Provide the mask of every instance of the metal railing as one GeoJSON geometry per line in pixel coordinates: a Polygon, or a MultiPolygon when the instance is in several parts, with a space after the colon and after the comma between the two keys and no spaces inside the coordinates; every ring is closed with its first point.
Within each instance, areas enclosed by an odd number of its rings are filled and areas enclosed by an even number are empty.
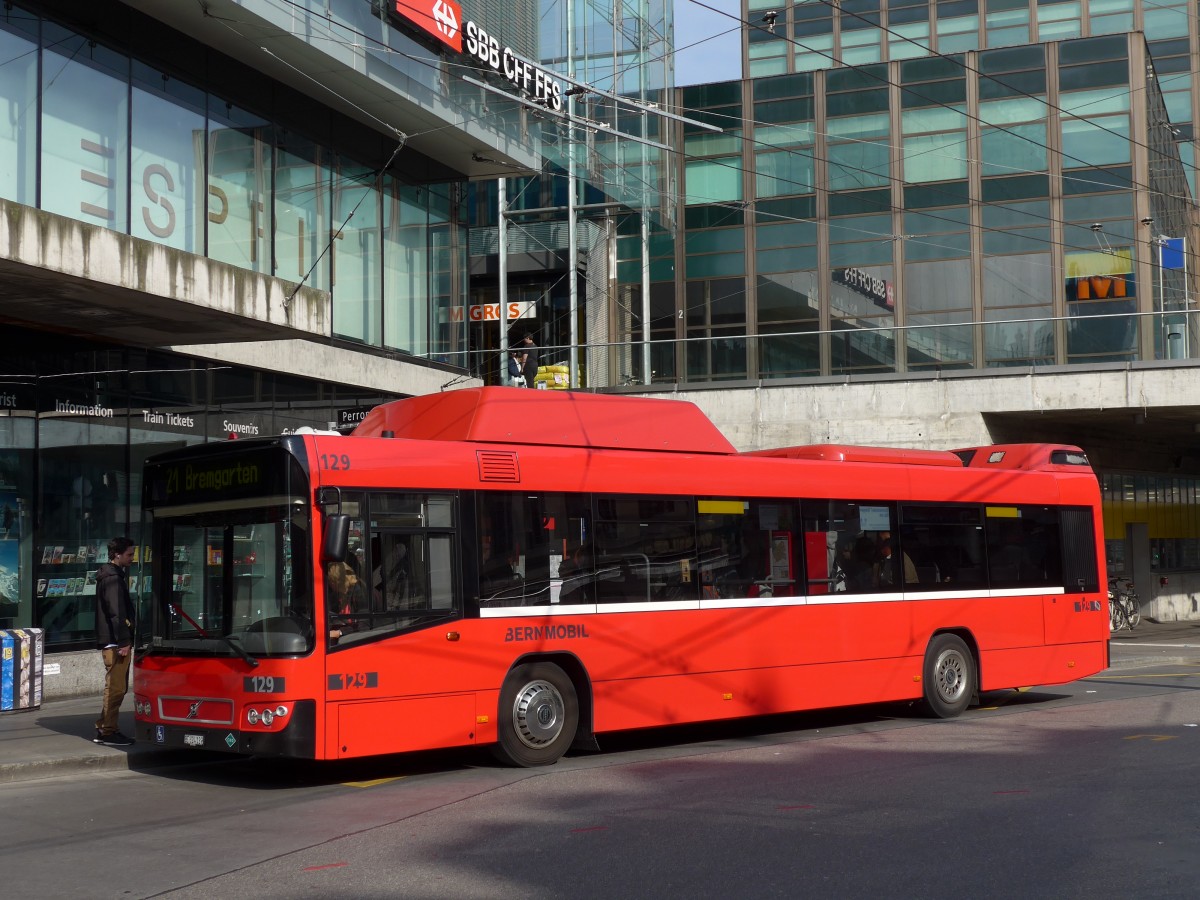
{"type": "MultiPolygon", "coordinates": [[[[794,380],[932,374],[948,371],[987,371],[1005,368],[1190,360],[1200,358],[1200,322],[1196,310],[1142,313],[1132,312],[914,325],[883,325],[846,319],[827,330],[805,328],[764,334],[675,337],[663,337],[642,342],[640,329],[623,340],[540,346],[539,359],[542,365],[566,365],[571,375],[567,387],[593,389],[640,385],[783,379],[794,380]],[[650,372],[645,371],[645,359],[650,358],[650,372]]],[[[506,383],[507,358],[504,352],[488,351],[469,354],[469,369],[488,383],[506,383]]]]}

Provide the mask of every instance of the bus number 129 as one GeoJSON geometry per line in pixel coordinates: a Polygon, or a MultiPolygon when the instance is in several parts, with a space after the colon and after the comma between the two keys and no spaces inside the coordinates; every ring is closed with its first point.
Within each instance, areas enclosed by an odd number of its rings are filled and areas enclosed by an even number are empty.
{"type": "Polygon", "coordinates": [[[285,691],[285,678],[281,676],[255,676],[244,676],[243,690],[247,693],[280,693],[285,691]]]}

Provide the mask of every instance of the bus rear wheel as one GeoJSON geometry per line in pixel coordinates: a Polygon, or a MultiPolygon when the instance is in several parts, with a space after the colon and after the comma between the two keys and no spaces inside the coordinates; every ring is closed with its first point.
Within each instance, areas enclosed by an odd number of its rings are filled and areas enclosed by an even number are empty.
{"type": "Polygon", "coordinates": [[[942,634],[934,637],[928,646],[924,662],[923,680],[925,704],[931,715],[940,718],[954,718],[966,709],[977,690],[975,664],[970,650],[961,638],[953,634],[942,634]]]}
{"type": "Polygon", "coordinates": [[[578,701],[574,686],[562,669],[550,663],[533,663],[515,667],[506,678],[500,693],[497,756],[502,762],[519,767],[529,767],[553,764],[564,754],[574,740],[579,720],[578,701]]]}

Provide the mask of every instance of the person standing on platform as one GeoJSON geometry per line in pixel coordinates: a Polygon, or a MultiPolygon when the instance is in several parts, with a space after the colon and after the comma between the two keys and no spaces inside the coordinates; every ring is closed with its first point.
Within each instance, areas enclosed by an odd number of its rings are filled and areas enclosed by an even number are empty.
{"type": "Polygon", "coordinates": [[[131,746],[135,741],[118,731],[118,718],[121,705],[127,690],[136,613],[128,586],[128,568],[133,560],[135,545],[131,539],[122,536],[111,539],[107,547],[109,561],[100,567],[97,573],[97,611],[96,615],[97,645],[102,652],[105,674],[101,713],[95,724],[96,730],[95,743],[113,746],[131,746]]]}
{"type": "Polygon", "coordinates": [[[521,354],[522,368],[526,388],[536,388],[536,379],[538,371],[538,348],[534,341],[532,333],[526,333],[518,349],[521,354]]]}
{"type": "Polygon", "coordinates": [[[520,360],[521,354],[515,349],[509,352],[507,367],[508,377],[510,386],[519,387],[524,387],[524,380],[520,360]]]}

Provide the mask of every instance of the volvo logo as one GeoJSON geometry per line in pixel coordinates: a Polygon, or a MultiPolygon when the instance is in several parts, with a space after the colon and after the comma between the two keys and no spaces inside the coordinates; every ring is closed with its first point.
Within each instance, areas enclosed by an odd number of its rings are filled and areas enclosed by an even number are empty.
{"type": "Polygon", "coordinates": [[[197,700],[190,705],[186,718],[191,719],[197,718],[202,702],[203,701],[197,700]]]}

